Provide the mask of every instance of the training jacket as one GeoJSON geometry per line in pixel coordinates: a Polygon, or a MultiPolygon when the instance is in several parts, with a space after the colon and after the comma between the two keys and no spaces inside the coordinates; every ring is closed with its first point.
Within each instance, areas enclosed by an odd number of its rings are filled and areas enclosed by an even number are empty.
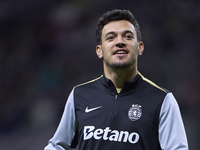
{"type": "Polygon", "coordinates": [[[79,150],[162,150],[188,150],[188,145],[184,127],[178,105],[172,93],[158,86],[144,77],[138,72],[134,82],[127,82],[118,94],[112,81],[102,76],[89,82],[76,86],[72,91],[68,98],[61,121],[56,132],[44,150],[67,150],[74,148],[78,145],[79,150]]]}

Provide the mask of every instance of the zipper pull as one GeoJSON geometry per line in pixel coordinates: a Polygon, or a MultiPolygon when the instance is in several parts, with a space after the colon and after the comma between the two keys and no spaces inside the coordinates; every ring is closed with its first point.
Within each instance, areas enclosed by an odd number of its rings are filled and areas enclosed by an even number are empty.
{"type": "Polygon", "coordinates": [[[115,100],[117,100],[118,96],[119,95],[115,95],[115,100]]]}

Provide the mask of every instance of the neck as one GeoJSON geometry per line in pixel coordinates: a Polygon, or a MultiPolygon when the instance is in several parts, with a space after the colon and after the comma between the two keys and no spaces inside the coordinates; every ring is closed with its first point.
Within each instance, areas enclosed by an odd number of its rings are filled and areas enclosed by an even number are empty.
{"type": "Polygon", "coordinates": [[[105,77],[111,80],[117,89],[118,88],[122,88],[124,86],[125,82],[133,82],[137,74],[137,67],[127,68],[120,69],[116,69],[108,68],[104,66],[104,71],[105,77]]]}

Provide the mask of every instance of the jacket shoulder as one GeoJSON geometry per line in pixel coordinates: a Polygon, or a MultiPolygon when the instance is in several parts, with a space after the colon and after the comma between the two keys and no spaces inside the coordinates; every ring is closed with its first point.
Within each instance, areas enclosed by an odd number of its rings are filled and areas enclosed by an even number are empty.
{"type": "Polygon", "coordinates": [[[167,93],[165,94],[170,93],[170,91],[164,88],[159,86],[155,83],[148,79],[143,76],[142,74],[138,73],[141,77],[144,82],[144,83],[148,84],[153,88],[155,88],[161,91],[162,92],[167,93]]]}
{"type": "Polygon", "coordinates": [[[79,84],[75,86],[75,88],[79,88],[83,87],[88,86],[95,83],[104,76],[102,74],[101,76],[92,80],[79,84]]]}

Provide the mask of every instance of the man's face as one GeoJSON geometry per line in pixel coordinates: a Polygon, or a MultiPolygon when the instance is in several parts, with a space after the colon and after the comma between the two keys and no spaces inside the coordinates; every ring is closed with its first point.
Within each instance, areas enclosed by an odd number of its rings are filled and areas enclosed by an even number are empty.
{"type": "Polygon", "coordinates": [[[102,41],[102,45],[97,45],[96,51],[99,58],[102,58],[104,63],[104,67],[109,67],[113,69],[117,69],[124,68],[133,67],[137,65],[137,60],[138,54],[141,55],[143,51],[144,47],[142,42],[138,42],[137,39],[137,35],[135,29],[135,27],[129,21],[123,20],[119,20],[121,21],[114,21],[109,23],[105,25],[102,31],[102,35],[101,37],[102,41]]]}

